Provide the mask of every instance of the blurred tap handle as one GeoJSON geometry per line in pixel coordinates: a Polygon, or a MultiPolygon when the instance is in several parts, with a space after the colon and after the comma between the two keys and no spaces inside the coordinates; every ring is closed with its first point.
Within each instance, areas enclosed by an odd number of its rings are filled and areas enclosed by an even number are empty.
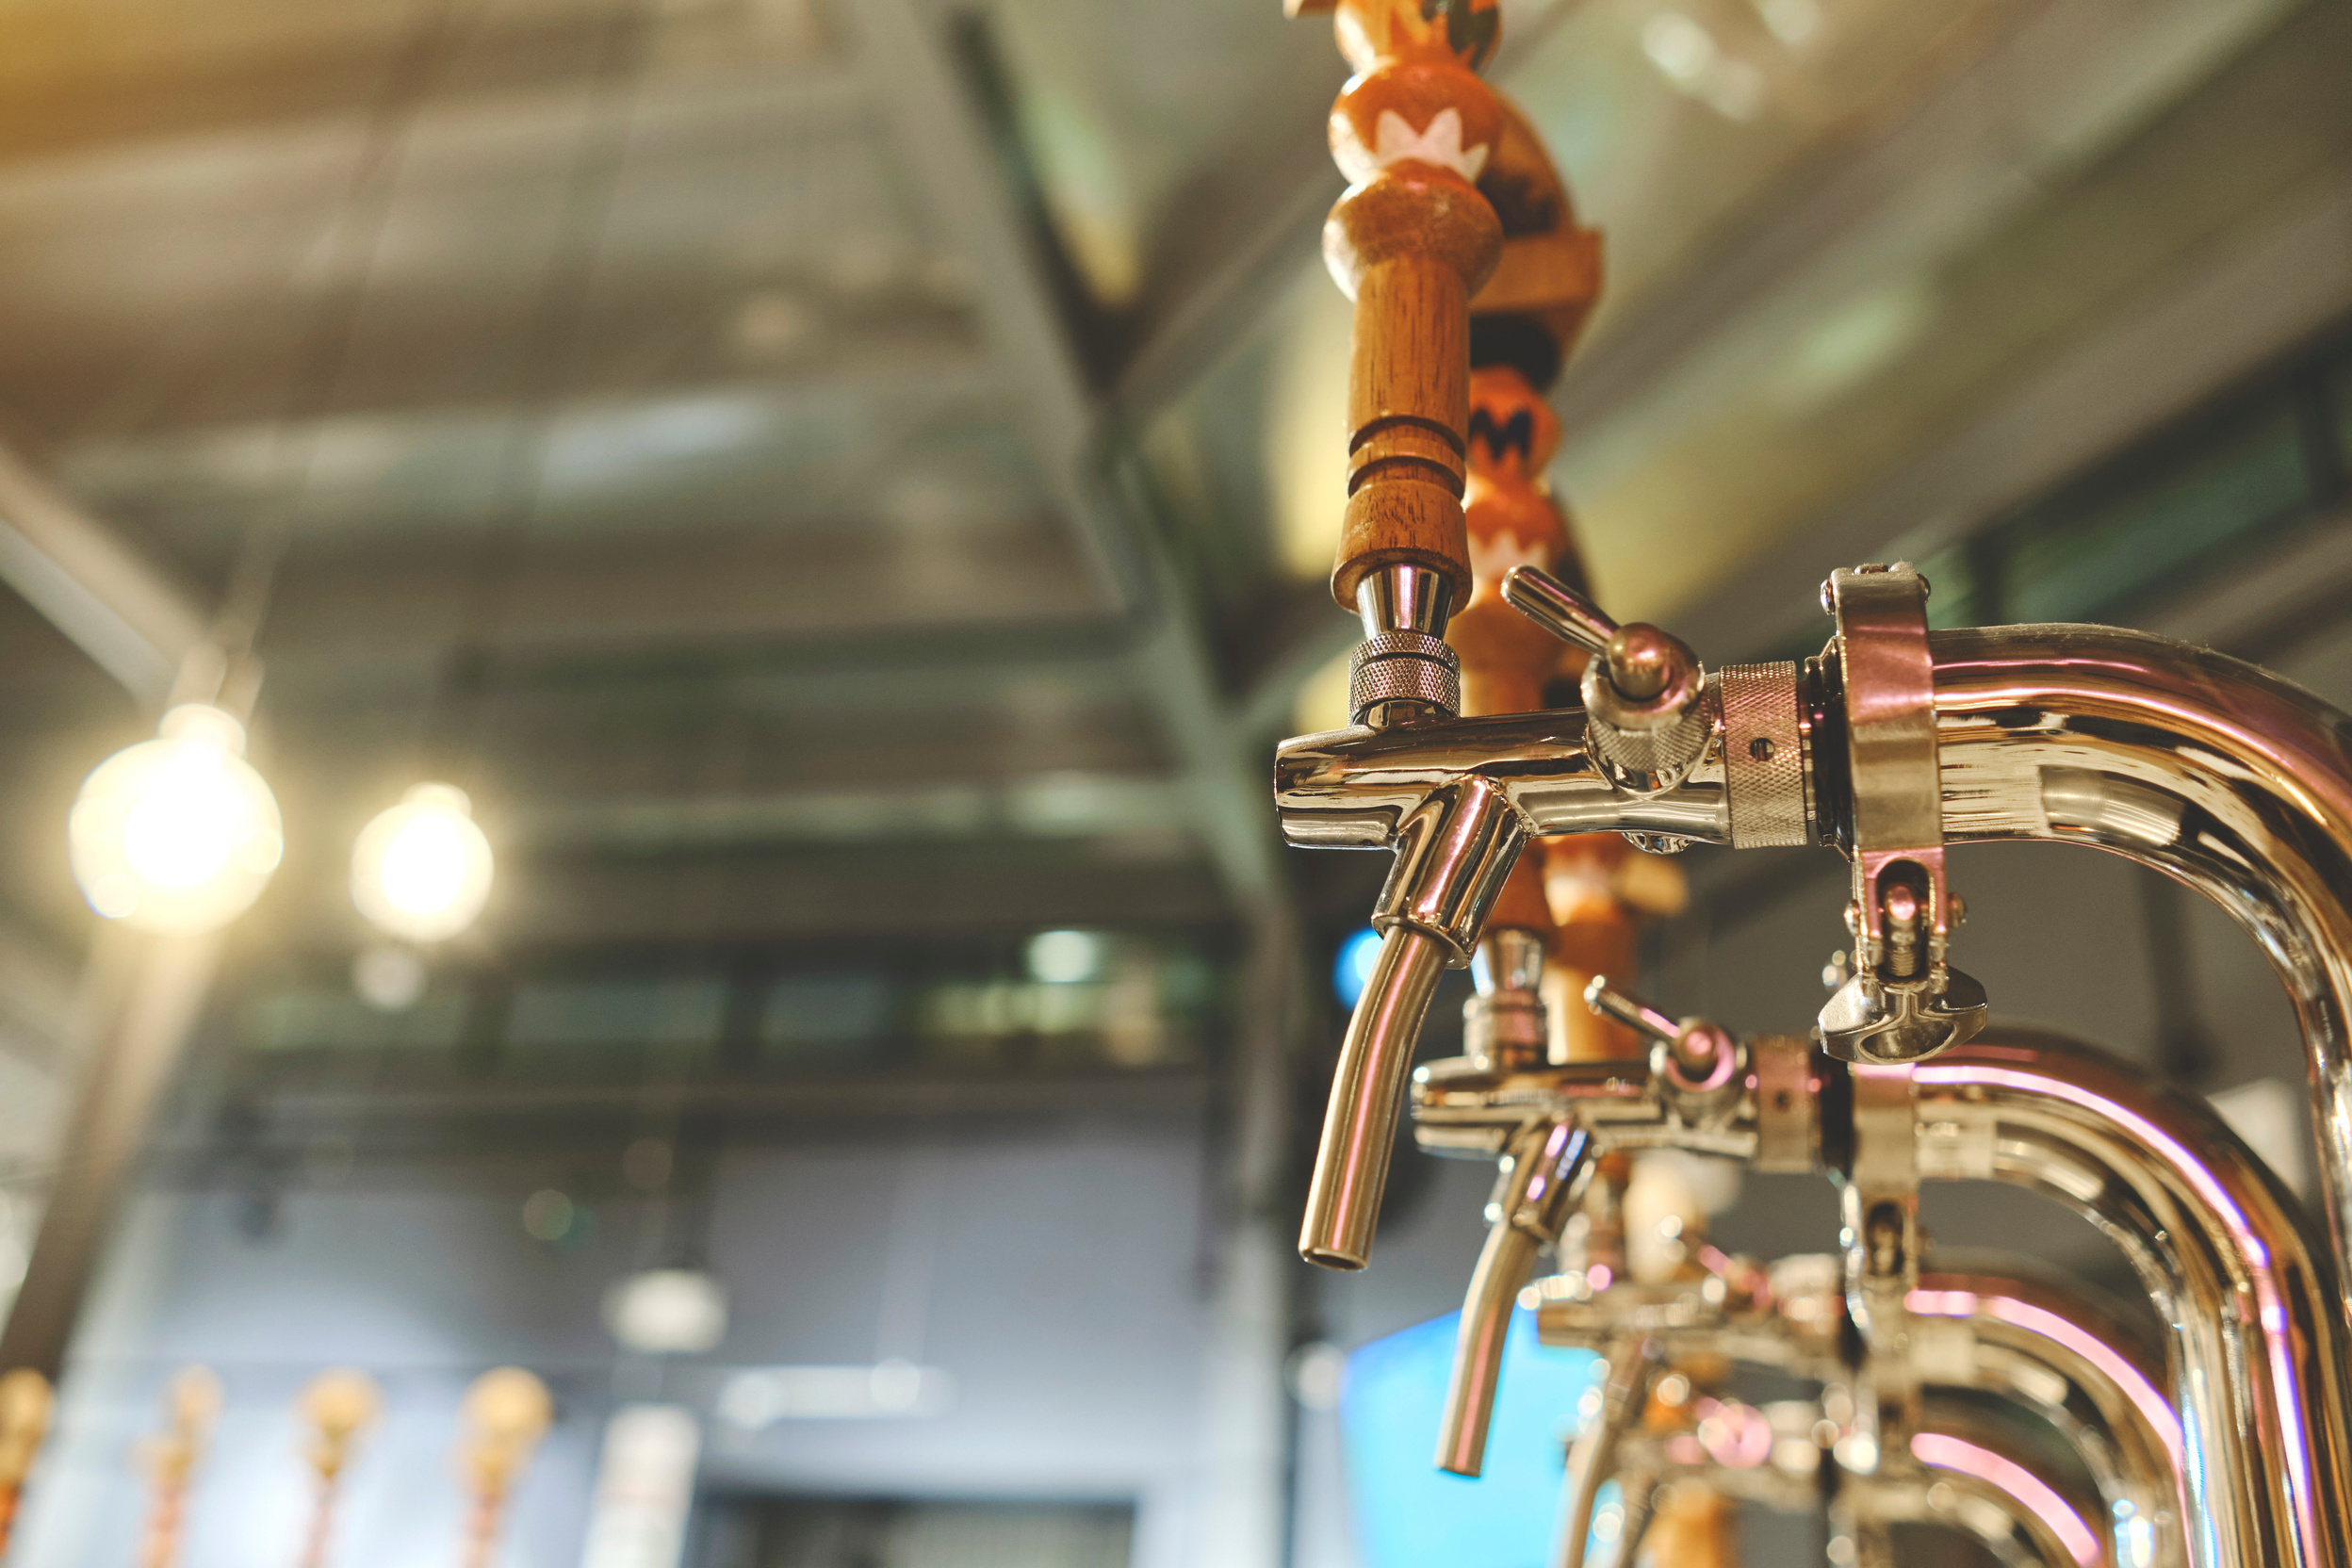
{"type": "Polygon", "coordinates": [[[1664,1068],[1681,1086],[1693,1087],[1721,1079],[1736,1063],[1739,1046],[1723,1029],[1698,1017],[1676,1019],[1615,988],[1606,975],[1595,975],[1586,987],[1584,996],[1588,1007],[1646,1036],[1665,1048],[1664,1068]]]}
{"type": "Polygon", "coordinates": [[[382,1398],[378,1384],[364,1372],[347,1368],[327,1371],[313,1379],[299,1395],[296,1409],[311,1429],[307,1455],[313,1469],[322,1481],[332,1482],[348,1464],[356,1437],[374,1423],[381,1413],[382,1398]]]}
{"type": "Polygon", "coordinates": [[[140,1441],[134,1454],[149,1483],[151,1507],[145,1538],[139,1557],[140,1568],[172,1568],[177,1558],[188,1482],[204,1458],[224,1400],[220,1381],[207,1367],[190,1366],[178,1373],[167,1387],[165,1396],[166,1428],[162,1432],[140,1441]]]}
{"type": "Polygon", "coordinates": [[[306,1457],[314,1474],[317,1488],[312,1518],[300,1560],[301,1568],[325,1568],[329,1560],[341,1475],[350,1463],[356,1438],[378,1419],[383,1402],[378,1385],[366,1373],[351,1369],[335,1369],[320,1374],[304,1386],[296,1402],[296,1412],[309,1428],[306,1457]]]}
{"type": "MultiPolygon", "coordinates": [[[[1502,575],[1519,562],[1557,563],[1573,549],[1561,514],[1541,485],[1541,476],[1558,442],[1559,426],[1546,402],[1514,368],[1497,367],[1472,370],[1465,519],[1473,576],[1472,594],[1452,616],[1445,635],[1461,659],[1462,710],[1466,716],[1539,710],[1557,658],[1557,646],[1544,631],[1511,611],[1499,597],[1502,575]]],[[[1549,939],[1554,926],[1544,890],[1541,853],[1529,851],[1514,866],[1487,919],[1487,931],[1522,930],[1549,939]]]]}
{"type": "Polygon", "coordinates": [[[469,1388],[462,1404],[466,1431],[460,1451],[460,1464],[473,1500],[463,1560],[466,1568],[490,1568],[508,1496],[553,1418],[552,1399],[543,1380],[525,1370],[507,1366],[482,1374],[469,1388]]]}
{"type": "Polygon", "coordinates": [[[1684,1027],[1683,1023],[1642,1001],[1612,987],[1607,975],[1597,975],[1585,987],[1584,1001],[1593,1012],[1613,1019],[1658,1042],[1672,1044],[1681,1037],[1684,1027]]]}
{"type": "Polygon", "coordinates": [[[54,1411],[54,1392],[48,1380],[40,1372],[21,1367],[0,1377],[0,1556],[5,1554],[10,1538],[23,1486],[49,1429],[54,1411]]]}
{"type": "Polygon", "coordinates": [[[1507,95],[1496,94],[1504,121],[1492,155],[1476,183],[1495,211],[1505,239],[1495,270],[1473,299],[1473,365],[1513,364],[1539,392],[1549,388],[1566,356],[1572,352],[1601,294],[1604,276],[1602,235],[1580,224],[1572,198],[1538,132],[1507,95]]]}
{"type": "Polygon", "coordinates": [[[552,1400],[544,1381],[527,1371],[507,1366],[485,1373],[469,1387],[462,1408],[467,1429],[462,1460],[478,1491],[504,1491],[523,1469],[552,1420],[552,1400]]]}
{"type": "Polygon", "coordinates": [[[1443,612],[1413,627],[1380,626],[1381,612],[1363,590],[1366,579],[1400,567],[1433,574],[1448,584],[1452,607],[1469,599],[1472,575],[1462,516],[1470,354],[1469,303],[1499,263],[1502,224],[1475,184],[1496,148],[1506,119],[1497,96],[1476,74],[1500,36],[1498,0],[1335,0],[1329,9],[1340,49],[1356,72],[1333,104],[1328,126],[1331,150],[1350,188],[1331,212],[1323,236],[1327,264],[1356,307],[1350,356],[1348,498],[1331,589],[1341,606],[1365,615],[1368,634],[1402,629],[1443,635],[1443,612]]]}

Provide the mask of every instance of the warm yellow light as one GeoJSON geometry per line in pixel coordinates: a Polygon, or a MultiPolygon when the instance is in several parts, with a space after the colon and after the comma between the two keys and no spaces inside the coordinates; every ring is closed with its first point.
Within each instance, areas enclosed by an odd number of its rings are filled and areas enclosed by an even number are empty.
{"type": "Polygon", "coordinates": [[[175,707],[164,716],[157,738],[130,747],[101,763],[87,778],[71,813],[69,826],[72,873],[94,911],[145,930],[191,932],[217,928],[253,904],[284,854],[279,809],[266,783],[242,758],[245,731],[232,715],[205,704],[175,707]]]}
{"type": "Polygon", "coordinates": [[[362,831],[353,848],[351,896],[362,914],[389,934],[416,943],[440,941],[466,930],[480,914],[490,890],[495,861],[487,839],[472,819],[469,799],[463,791],[448,784],[429,783],[414,786],[400,804],[376,816],[362,831]]]}

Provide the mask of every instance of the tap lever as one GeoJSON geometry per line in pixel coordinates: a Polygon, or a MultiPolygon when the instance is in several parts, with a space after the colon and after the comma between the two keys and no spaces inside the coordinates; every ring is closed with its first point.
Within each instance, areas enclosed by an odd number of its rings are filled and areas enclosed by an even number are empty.
{"type": "Polygon", "coordinates": [[[1738,1042],[1718,1026],[1695,1016],[1676,1021],[1646,1004],[1611,988],[1605,974],[1589,982],[1584,994],[1589,1008],[1653,1037],[1651,1064],[1670,1100],[1683,1115],[1707,1118],[1727,1110],[1727,1097],[1736,1097],[1743,1056],[1738,1042]]]}
{"type": "Polygon", "coordinates": [[[1683,1037],[1686,1025],[1641,1001],[1612,988],[1606,975],[1596,975],[1587,986],[1583,993],[1585,1003],[1592,1011],[1648,1036],[1655,1040],[1671,1046],[1683,1037]]]}
{"type": "Polygon", "coordinates": [[[1544,571],[1527,564],[1512,567],[1502,580],[1501,596],[1509,605],[1554,635],[1596,656],[1604,653],[1620,626],[1587,598],[1544,571]]]}

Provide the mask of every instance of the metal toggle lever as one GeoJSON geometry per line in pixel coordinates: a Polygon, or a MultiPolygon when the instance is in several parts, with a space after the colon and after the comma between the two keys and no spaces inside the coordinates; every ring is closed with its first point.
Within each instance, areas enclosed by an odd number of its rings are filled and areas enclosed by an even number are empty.
{"type": "Polygon", "coordinates": [[[1677,1021],[1639,1000],[1612,988],[1606,975],[1596,975],[1584,989],[1584,1001],[1592,1010],[1648,1036],[1655,1043],[1651,1070],[1687,1102],[1690,1096],[1712,1096],[1726,1090],[1738,1091],[1742,1054],[1738,1042],[1718,1026],[1695,1016],[1677,1021]]]}
{"type": "Polygon", "coordinates": [[[1656,793],[1681,782],[1706,754],[1715,728],[1713,697],[1696,656],[1678,638],[1648,623],[1617,624],[1584,597],[1536,568],[1522,565],[1506,574],[1501,591],[1505,601],[1559,637],[1593,654],[1579,683],[1592,743],[1612,784],[1636,794],[1656,793]]]}

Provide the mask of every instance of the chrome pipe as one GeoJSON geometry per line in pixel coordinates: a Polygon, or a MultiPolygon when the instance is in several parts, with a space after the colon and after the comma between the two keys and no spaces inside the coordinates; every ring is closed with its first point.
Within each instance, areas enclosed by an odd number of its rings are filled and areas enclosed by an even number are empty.
{"type": "Polygon", "coordinates": [[[1475,779],[1499,793],[1530,832],[1542,834],[1638,831],[1713,843],[1731,843],[1731,821],[1721,750],[1711,753],[1673,787],[1640,796],[1618,792],[1586,746],[1587,715],[1580,707],[1534,712],[1464,718],[1380,730],[1362,727],[1289,739],[1277,749],[1274,791],[1280,825],[1287,841],[1303,847],[1380,848],[1397,846],[1409,822],[1439,793],[1475,779]]]}
{"type": "MultiPolygon", "coordinates": [[[[1928,1399],[1909,1454],[1885,1457],[1870,1471],[1838,1471],[1830,1488],[1807,1473],[1730,1463],[1711,1454],[1695,1461],[1672,1459],[1664,1446],[1647,1432],[1628,1431],[1618,1440],[1625,1461],[1618,1478],[1628,1498],[1648,1496],[1681,1480],[1696,1482],[1732,1498],[1791,1513],[1815,1513],[1827,1498],[1831,1517],[1854,1550],[1854,1568],[1896,1561],[1887,1549],[1887,1526],[1903,1522],[1935,1524],[1967,1533],[2013,1568],[2140,1568],[2097,1527],[2097,1501],[2043,1471],[2038,1459],[2001,1424],[1947,1399],[1928,1399]]],[[[1576,1514],[1564,1510],[1561,1533],[1554,1544],[1550,1568],[1586,1568],[1590,1513],[1583,1515],[1584,1539],[1575,1537],[1576,1514]]],[[[1637,1561],[1650,1513],[1629,1504],[1610,1568],[1637,1561]]],[[[1570,1501],[1583,1495],[1572,1484],[1570,1501]]],[[[1824,1452],[1821,1465],[1837,1462],[1824,1452]]]]}
{"type": "Polygon", "coordinates": [[[1499,1379],[1504,1344],[1518,1292],[1533,1267],[1542,1246],[1541,1239],[1505,1218],[1491,1225],[1474,1271],[1459,1322],[1456,1347],[1442,1414],[1435,1463],[1439,1470],[1471,1478],[1479,1477],[1499,1379]]]}
{"type": "Polygon", "coordinates": [[[1906,1488],[1927,1510],[1907,1516],[1960,1525],[2006,1562],[2020,1561],[2019,1544],[2033,1554],[2027,1560],[2057,1568],[2120,1568],[2112,1536],[2095,1526],[2096,1508],[2051,1482],[2028,1455],[1980,1418],[1930,1401],[1919,1429],[1910,1439],[1910,1458],[1936,1478],[1923,1487],[1906,1488]],[[1979,1510],[1938,1503],[1936,1486],[1950,1486],[1980,1505],[1979,1510]],[[2009,1526],[2006,1537],[1980,1516],[1985,1504],[2009,1526]]]}
{"type": "Polygon", "coordinates": [[[1343,1043],[1323,1127],[1298,1249],[1308,1262],[1351,1271],[1367,1264],[1413,1054],[1441,970],[1471,963],[1488,910],[1527,840],[1522,820],[1495,791],[1476,779],[1462,779],[1429,792],[1397,825],[1395,860],[1372,918],[1384,939],[1343,1043]]]}
{"type": "Polygon", "coordinates": [[[1980,1273],[1924,1272],[1906,1304],[1915,1320],[1950,1322],[1965,1328],[1964,1363],[1972,1387],[2000,1392],[2049,1419],[2084,1460],[2105,1501],[2117,1560],[2146,1568],[2188,1568],[2188,1522],[2194,1517],[2181,1424],[2162,1384],[2162,1357],[2110,1316],[2068,1291],[1980,1273]]]}
{"type": "Polygon", "coordinates": [[[2346,1466],[2346,1346],[2334,1271],[2324,1250],[2305,1233],[2293,1199],[2202,1101],[2156,1086],[2130,1064],[2061,1037],[2004,1029],[1914,1068],[1922,1168],[2032,1187],[2077,1210],[2124,1247],[2172,1331],[2168,1366],[2182,1421],[2184,1469],[2197,1478],[2197,1557],[2206,1563],[2314,1568],[2352,1561],[2352,1467],[2346,1466]]]}
{"type": "Polygon", "coordinates": [[[1948,842],[2030,839],[2090,844],[2164,871],[2226,908],[2269,954],[2295,1006],[2306,1045],[2337,1270],[2352,1269],[2352,719],[2257,666],[2159,637],[2100,627],[2046,626],[1936,632],[1930,636],[1948,842]]]}

